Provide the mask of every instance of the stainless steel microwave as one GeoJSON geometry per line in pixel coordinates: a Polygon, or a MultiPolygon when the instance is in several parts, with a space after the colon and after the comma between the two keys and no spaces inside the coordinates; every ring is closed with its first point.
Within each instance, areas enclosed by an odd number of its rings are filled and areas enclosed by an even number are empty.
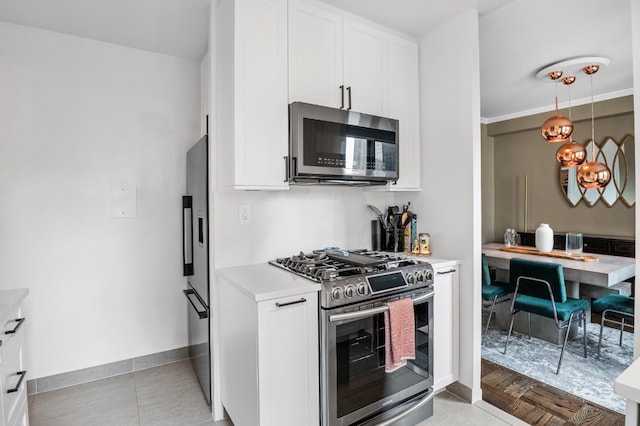
{"type": "Polygon", "coordinates": [[[398,130],[399,124],[397,120],[360,113],[349,110],[338,109],[298,102],[289,105],[289,138],[290,138],[287,176],[291,184],[309,184],[320,183],[362,185],[384,184],[398,179],[399,173],[398,130]]]}

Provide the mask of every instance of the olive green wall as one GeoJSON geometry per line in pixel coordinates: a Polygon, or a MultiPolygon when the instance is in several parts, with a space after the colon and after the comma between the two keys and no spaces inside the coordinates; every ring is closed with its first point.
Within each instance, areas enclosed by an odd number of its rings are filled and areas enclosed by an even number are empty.
{"type": "MultiPolygon", "coordinates": [[[[631,208],[619,201],[609,208],[600,200],[592,208],[582,201],[573,208],[565,198],[559,183],[559,165],[555,159],[555,152],[561,144],[544,142],[540,134],[540,126],[553,113],[544,113],[483,126],[482,153],[483,200],[487,205],[483,206],[483,242],[501,241],[506,228],[514,228],[519,232],[527,230],[531,232],[541,223],[548,223],[555,232],[581,232],[585,234],[635,238],[635,205],[631,208]],[[525,175],[528,181],[528,219],[525,225],[525,175]]],[[[620,142],[626,134],[633,134],[633,100],[631,96],[595,103],[595,140],[599,144],[608,137],[620,142]]],[[[591,138],[591,105],[584,105],[572,109],[574,125],[573,139],[583,144],[591,138]]],[[[564,115],[568,115],[567,111],[559,111],[564,115]]]]}

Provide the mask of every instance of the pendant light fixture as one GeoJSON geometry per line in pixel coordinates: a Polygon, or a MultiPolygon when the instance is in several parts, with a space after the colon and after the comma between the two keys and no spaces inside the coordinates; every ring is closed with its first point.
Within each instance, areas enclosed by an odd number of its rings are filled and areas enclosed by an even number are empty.
{"type": "MultiPolygon", "coordinates": [[[[541,129],[542,137],[548,142],[564,142],[568,140],[573,131],[573,122],[568,118],[559,114],[558,108],[557,85],[556,85],[555,108],[556,114],[548,119],[544,122],[541,129]]],[[[547,73],[547,77],[551,80],[557,83],[557,80],[562,76],[563,72],[562,70],[553,70],[547,73]]]]}
{"type": "MultiPolygon", "coordinates": [[[[557,160],[563,168],[574,167],[583,163],[586,158],[586,150],[584,146],[573,141],[571,135],[569,135],[569,141],[565,143],[557,150],[556,155],[557,160]]],[[[576,77],[572,75],[563,78],[563,83],[568,87],[569,93],[569,120],[572,120],[571,111],[571,84],[575,83],[576,77]]]]}
{"type": "Polygon", "coordinates": [[[591,141],[592,154],[591,161],[584,164],[580,167],[577,173],[577,178],[579,185],[587,189],[595,188],[596,189],[602,189],[608,184],[611,179],[611,173],[608,167],[603,163],[596,161],[595,152],[594,112],[593,85],[593,76],[601,67],[597,64],[592,64],[584,67],[583,72],[590,76],[591,86],[591,128],[592,132],[591,141]]]}

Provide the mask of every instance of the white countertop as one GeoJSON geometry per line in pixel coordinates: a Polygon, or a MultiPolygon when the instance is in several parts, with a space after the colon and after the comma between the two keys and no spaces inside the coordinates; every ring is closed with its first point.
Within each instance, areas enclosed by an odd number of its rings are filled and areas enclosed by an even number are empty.
{"type": "Polygon", "coordinates": [[[28,295],[29,291],[28,289],[13,289],[11,290],[0,290],[0,319],[5,317],[10,314],[11,311],[28,295]]]}
{"type": "MultiPolygon", "coordinates": [[[[321,285],[303,277],[299,276],[267,263],[223,268],[215,270],[216,276],[234,285],[256,302],[283,297],[288,297],[321,290],[321,285]]],[[[430,263],[434,268],[447,267],[454,267],[458,262],[454,260],[439,259],[421,256],[411,256],[421,261],[430,263]]],[[[392,253],[397,255],[402,253],[392,253]]]]}
{"type": "Polygon", "coordinates": [[[303,277],[298,276],[285,270],[267,263],[217,269],[216,274],[219,278],[223,279],[239,288],[239,289],[256,302],[283,297],[293,296],[315,291],[320,291],[321,285],[303,277]]]}
{"type": "Polygon", "coordinates": [[[596,262],[587,262],[575,260],[537,255],[516,253],[503,251],[500,249],[505,245],[498,243],[490,243],[482,245],[482,250],[486,255],[489,266],[501,269],[508,270],[510,259],[515,257],[542,262],[555,263],[563,265],[564,276],[566,280],[597,285],[605,287],[611,286],[635,276],[635,259],[626,257],[597,254],[592,254],[600,259],[596,262]]]}
{"type": "Polygon", "coordinates": [[[621,374],[616,379],[614,383],[614,392],[619,395],[637,403],[640,404],[640,358],[638,358],[621,374]]]}

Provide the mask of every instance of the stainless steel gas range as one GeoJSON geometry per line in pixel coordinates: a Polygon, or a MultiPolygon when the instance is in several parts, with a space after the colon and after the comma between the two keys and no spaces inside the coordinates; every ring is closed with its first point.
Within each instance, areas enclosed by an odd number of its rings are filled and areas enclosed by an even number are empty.
{"type": "Polygon", "coordinates": [[[326,426],[369,425],[413,425],[433,414],[433,269],[430,264],[396,253],[392,254],[367,250],[324,249],[273,260],[271,264],[320,283],[322,287],[319,301],[320,350],[321,370],[321,425],[326,426]],[[406,366],[390,373],[385,373],[385,331],[384,314],[390,301],[404,298],[413,299],[415,322],[415,359],[409,360],[406,366]]]}

